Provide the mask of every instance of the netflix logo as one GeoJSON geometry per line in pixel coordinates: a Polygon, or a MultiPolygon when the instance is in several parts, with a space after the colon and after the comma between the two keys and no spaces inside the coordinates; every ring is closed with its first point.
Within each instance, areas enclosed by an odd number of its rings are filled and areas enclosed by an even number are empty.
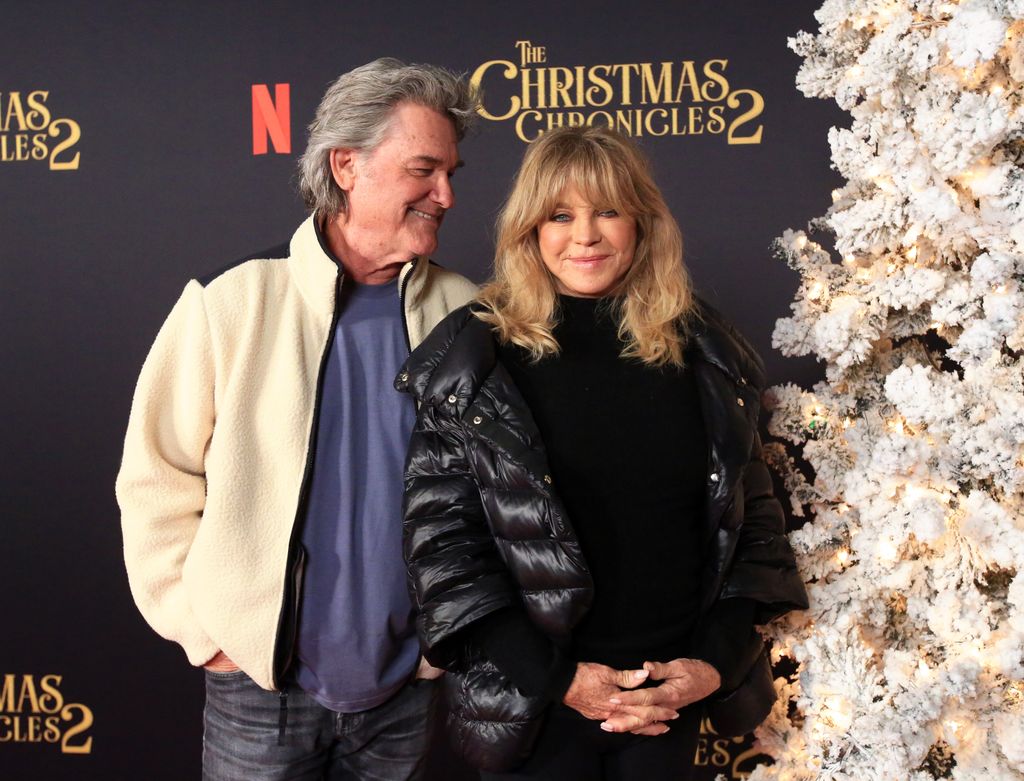
{"type": "Polygon", "coordinates": [[[276,154],[291,154],[290,99],[290,84],[274,84],[274,97],[271,98],[269,86],[265,84],[253,84],[251,89],[252,101],[252,155],[263,155],[268,153],[268,141],[276,154]]]}

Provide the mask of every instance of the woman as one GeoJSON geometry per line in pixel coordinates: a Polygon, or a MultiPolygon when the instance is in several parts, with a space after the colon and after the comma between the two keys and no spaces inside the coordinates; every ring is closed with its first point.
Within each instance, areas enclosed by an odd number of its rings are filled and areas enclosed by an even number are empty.
{"type": "Polygon", "coordinates": [[[774,697],[762,644],[752,627],[807,603],[756,436],[762,364],[745,341],[691,294],[678,229],[636,146],[606,128],[568,128],[549,132],[529,148],[499,220],[494,278],[475,303],[448,316],[410,357],[396,384],[420,403],[406,470],[405,548],[426,658],[445,669],[451,731],[459,752],[493,779],[683,779],[691,767],[703,705],[733,734],[742,734],[764,718],[774,697]]]}

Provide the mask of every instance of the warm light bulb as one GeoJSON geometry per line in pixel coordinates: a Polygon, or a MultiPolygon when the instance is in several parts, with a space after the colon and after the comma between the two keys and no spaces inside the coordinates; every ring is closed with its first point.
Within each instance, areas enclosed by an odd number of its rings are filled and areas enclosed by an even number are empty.
{"type": "Polygon", "coordinates": [[[842,549],[837,552],[836,557],[837,561],[840,566],[845,566],[849,559],[850,553],[846,549],[842,549]]]}
{"type": "Polygon", "coordinates": [[[918,255],[918,247],[915,245],[909,249],[907,253],[907,258],[912,261],[916,259],[918,255]]]}
{"type": "Polygon", "coordinates": [[[805,235],[802,234],[796,238],[796,243],[799,249],[804,249],[807,243],[807,239],[805,235]]]}
{"type": "Polygon", "coordinates": [[[854,65],[848,69],[847,74],[852,77],[856,78],[862,75],[864,69],[859,65],[854,65]]]}

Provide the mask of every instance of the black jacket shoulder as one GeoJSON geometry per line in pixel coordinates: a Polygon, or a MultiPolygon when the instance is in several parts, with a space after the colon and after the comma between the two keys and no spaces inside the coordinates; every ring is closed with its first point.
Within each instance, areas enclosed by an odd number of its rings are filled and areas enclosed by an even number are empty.
{"type": "Polygon", "coordinates": [[[749,384],[762,391],[766,384],[766,374],[763,361],[751,344],[719,311],[702,299],[698,299],[695,320],[690,330],[690,349],[699,351],[704,359],[714,364],[739,384],[749,384]]]}
{"type": "Polygon", "coordinates": [[[471,398],[497,362],[494,338],[491,327],[475,316],[480,304],[472,302],[450,312],[427,336],[409,356],[395,382],[396,389],[413,395],[419,403],[437,406],[453,394],[461,398],[471,398]]]}

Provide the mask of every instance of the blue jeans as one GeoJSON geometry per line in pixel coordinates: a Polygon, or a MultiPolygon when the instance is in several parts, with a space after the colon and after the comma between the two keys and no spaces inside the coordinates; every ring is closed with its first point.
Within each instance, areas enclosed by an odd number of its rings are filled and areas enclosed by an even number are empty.
{"type": "Polygon", "coordinates": [[[404,686],[389,701],[369,710],[356,713],[338,713],[325,708],[292,683],[280,693],[263,690],[242,672],[220,673],[206,671],[206,704],[204,710],[203,781],[267,781],[337,779],[368,781],[401,781],[422,778],[428,745],[430,717],[439,689],[438,681],[416,680],[404,686]]]}

